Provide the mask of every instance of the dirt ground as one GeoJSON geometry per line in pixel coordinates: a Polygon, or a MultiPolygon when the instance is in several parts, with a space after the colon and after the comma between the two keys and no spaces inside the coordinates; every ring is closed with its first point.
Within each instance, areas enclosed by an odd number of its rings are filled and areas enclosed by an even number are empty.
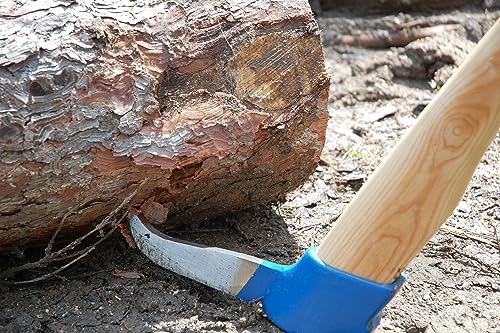
{"type": "MultiPolygon", "coordinates": [[[[478,40],[500,15],[500,11],[478,7],[451,11],[359,17],[347,11],[323,12],[319,18],[323,33],[328,70],[332,77],[330,104],[330,121],[322,160],[316,171],[302,187],[289,194],[285,201],[251,209],[201,225],[192,225],[169,232],[174,236],[204,244],[213,245],[246,253],[283,263],[292,263],[309,247],[319,243],[335,219],[383,157],[415,120],[419,113],[478,40]],[[374,50],[340,44],[340,35],[368,32],[375,36],[381,31],[398,31],[403,26],[420,27],[450,25],[450,30],[397,47],[384,46],[374,50]]],[[[120,236],[97,247],[93,254],[49,281],[27,286],[0,286],[0,332],[281,332],[267,320],[258,304],[248,304],[157,267],[137,251],[130,249],[120,236]],[[135,272],[123,278],[123,272],[135,272]]],[[[434,237],[407,269],[408,281],[386,310],[379,329],[385,332],[500,332],[500,141],[500,134],[483,158],[463,199],[442,230],[434,237]]],[[[15,256],[1,258],[1,270],[16,261],[15,256]]]]}

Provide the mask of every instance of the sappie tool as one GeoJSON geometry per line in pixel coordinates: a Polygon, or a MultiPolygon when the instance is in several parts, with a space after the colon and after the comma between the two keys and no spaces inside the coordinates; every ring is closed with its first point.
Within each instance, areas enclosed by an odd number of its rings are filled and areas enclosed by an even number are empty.
{"type": "Polygon", "coordinates": [[[155,263],[170,270],[247,301],[261,300],[265,312],[271,321],[286,332],[369,332],[377,326],[381,312],[404,282],[403,270],[437,231],[458,204],[479,161],[500,128],[500,19],[478,44],[452,77],[445,84],[392,151],[369,178],[317,248],[311,248],[293,265],[283,265],[228,250],[194,244],[166,236],[134,214],[129,214],[130,229],[139,249],[155,263]]]}

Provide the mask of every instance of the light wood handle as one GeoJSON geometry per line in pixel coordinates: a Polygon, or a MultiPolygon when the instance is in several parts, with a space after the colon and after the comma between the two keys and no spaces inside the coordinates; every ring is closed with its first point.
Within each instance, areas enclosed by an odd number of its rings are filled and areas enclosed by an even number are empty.
{"type": "Polygon", "coordinates": [[[343,213],[320,245],[317,252],[319,258],[333,267],[382,283],[393,282],[451,214],[461,198],[476,167],[500,127],[500,19],[483,38],[453,76],[446,83],[393,150],[382,162],[343,213]]]}

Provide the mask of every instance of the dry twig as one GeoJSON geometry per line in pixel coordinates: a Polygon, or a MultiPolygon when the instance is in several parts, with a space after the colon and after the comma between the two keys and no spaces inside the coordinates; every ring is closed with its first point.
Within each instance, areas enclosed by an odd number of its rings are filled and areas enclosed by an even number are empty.
{"type": "Polygon", "coordinates": [[[491,217],[489,221],[489,222],[493,228],[496,240],[497,249],[498,249],[500,255],[500,239],[498,231],[494,223],[493,222],[493,217],[491,217]]]}
{"type": "Polygon", "coordinates": [[[4,279],[18,272],[44,267],[53,262],[75,258],[57,269],[40,277],[28,280],[20,281],[3,281],[4,283],[13,284],[27,284],[42,281],[54,276],[63,270],[67,268],[86,256],[96,248],[101,243],[105,240],[117,229],[119,224],[126,216],[131,205],[133,199],[146,183],[149,179],[144,179],[138,187],[129,195],[93,229],[56,252],[52,252],[53,246],[56,238],[67,218],[77,210],[74,208],[64,215],[58,227],[49,242],[45,250],[45,256],[37,261],[24,264],[7,270],[0,274],[0,278],[4,279]],[[97,232],[101,233],[106,226],[111,226],[110,230],[102,235],[101,239],[81,250],[71,253],[67,253],[72,250],[88,237],[97,232]],[[125,208],[126,208],[123,214],[116,219],[116,215],[125,208]]]}
{"type": "Polygon", "coordinates": [[[496,243],[494,239],[488,239],[491,237],[477,235],[471,232],[466,232],[457,228],[452,227],[450,226],[444,225],[439,229],[441,230],[448,233],[452,234],[458,237],[466,239],[470,239],[486,244],[496,247],[500,246],[498,242],[498,237],[496,241],[496,243]]]}

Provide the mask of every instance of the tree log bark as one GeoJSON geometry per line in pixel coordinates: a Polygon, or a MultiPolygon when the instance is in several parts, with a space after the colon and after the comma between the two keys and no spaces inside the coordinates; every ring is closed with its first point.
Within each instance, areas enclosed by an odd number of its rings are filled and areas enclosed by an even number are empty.
{"type": "Polygon", "coordinates": [[[110,211],[145,178],[150,179],[133,204],[158,223],[171,222],[201,220],[274,200],[301,184],[316,168],[325,137],[329,80],[325,71],[319,31],[306,0],[151,1],[146,4],[123,1],[83,1],[44,0],[6,3],[0,6],[0,212],[0,250],[50,238],[64,214],[73,209],[74,213],[66,220],[63,231],[68,233],[88,226],[110,211]]]}

